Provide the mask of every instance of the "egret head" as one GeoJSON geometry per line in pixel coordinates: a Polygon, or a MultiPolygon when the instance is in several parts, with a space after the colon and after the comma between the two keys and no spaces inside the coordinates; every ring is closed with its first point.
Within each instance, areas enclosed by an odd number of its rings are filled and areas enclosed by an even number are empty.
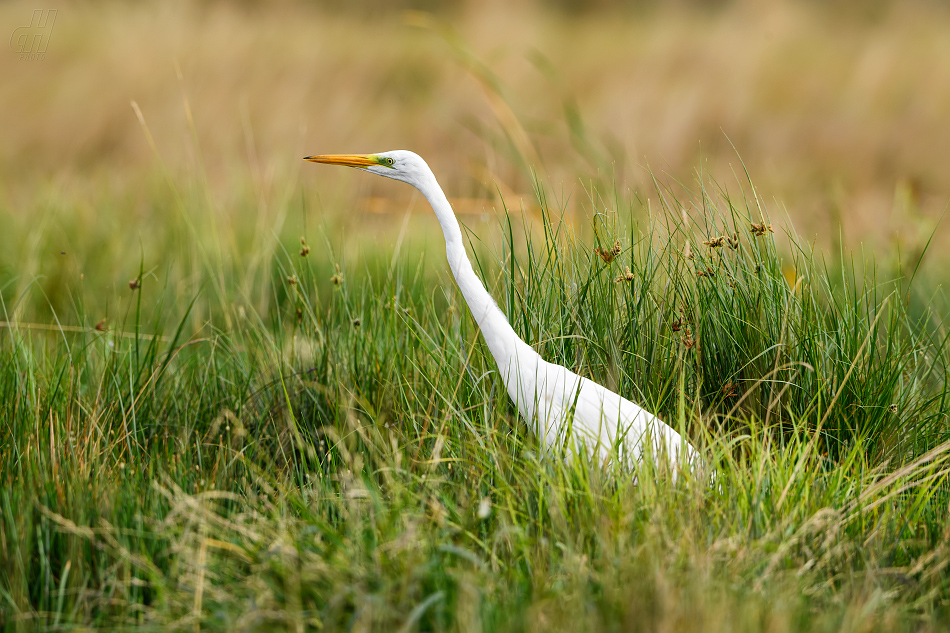
{"type": "Polygon", "coordinates": [[[308,156],[303,159],[312,162],[348,166],[357,168],[389,178],[406,182],[417,187],[422,183],[425,176],[432,173],[423,159],[413,152],[402,150],[395,150],[376,154],[364,154],[324,155],[308,156]]]}

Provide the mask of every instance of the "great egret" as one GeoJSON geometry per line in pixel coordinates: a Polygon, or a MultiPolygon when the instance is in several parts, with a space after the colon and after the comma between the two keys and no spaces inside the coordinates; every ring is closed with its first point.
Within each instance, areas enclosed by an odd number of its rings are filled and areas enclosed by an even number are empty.
{"type": "Polygon", "coordinates": [[[683,458],[690,467],[698,463],[697,451],[675,430],[639,406],[602,386],[563,367],[547,362],[517,335],[506,318],[474,272],[464,246],[462,233],[452,208],[431,170],[423,159],[413,152],[398,150],[374,154],[321,155],[304,157],[306,161],[353,167],[412,185],[418,189],[430,204],[443,230],[449,266],[495,361],[510,397],[527,423],[549,447],[566,446],[604,461],[617,454],[624,460],[640,461],[645,450],[649,450],[658,462],[668,458],[674,475],[683,458]]]}

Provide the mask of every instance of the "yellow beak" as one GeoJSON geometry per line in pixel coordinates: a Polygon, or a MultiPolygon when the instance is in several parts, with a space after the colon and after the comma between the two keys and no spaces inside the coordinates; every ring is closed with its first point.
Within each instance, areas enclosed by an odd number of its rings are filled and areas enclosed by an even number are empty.
{"type": "Polygon", "coordinates": [[[312,162],[357,167],[378,166],[378,163],[374,156],[370,155],[343,154],[339,155],[318,155],[305,157],[304,160],[312,162]]]}

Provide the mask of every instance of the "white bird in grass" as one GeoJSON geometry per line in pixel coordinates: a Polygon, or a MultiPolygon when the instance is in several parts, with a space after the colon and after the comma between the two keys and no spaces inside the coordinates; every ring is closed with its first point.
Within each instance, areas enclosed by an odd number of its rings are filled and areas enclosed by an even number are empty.
{"type": "Polygon", "coordinates": [[[671,427],[639,406],[606,388],[563,367],[547,362],[517,335],[474,271],[465,249],[459,224],[451,206],[431,170],[422,158],[410,151],[399,150],[367,155],[322,155],[305,157],[306,161],[348,166],[407,183],[417,188],[430,204],[443,230],[449,266],[496,363],[509,395],[522,417],[548,447],[555,449],[563,446],[603,462],[616,456],[626,463],[639,462],[645,453],[651,454],[657,464],[671,466],[674,477],[679,466],[693,467],[699,463],[696,449],[671,427]]]}

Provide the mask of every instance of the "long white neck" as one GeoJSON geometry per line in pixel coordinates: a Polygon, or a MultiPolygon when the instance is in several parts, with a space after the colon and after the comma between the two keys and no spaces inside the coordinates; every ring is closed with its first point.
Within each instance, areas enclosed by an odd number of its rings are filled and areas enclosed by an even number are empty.
{"type": "Polygon", "coordinates": [[[526,360],[536,356],[536,352],[518,337],[506,318],[475,273],[466,252],[459,224],[450,204],[430,170],[419,182],[414,183],[431,205],[444,233],[448,263],[459,287],[506,382],[511,374],[509,370],[513,362],[526,360]]]}

